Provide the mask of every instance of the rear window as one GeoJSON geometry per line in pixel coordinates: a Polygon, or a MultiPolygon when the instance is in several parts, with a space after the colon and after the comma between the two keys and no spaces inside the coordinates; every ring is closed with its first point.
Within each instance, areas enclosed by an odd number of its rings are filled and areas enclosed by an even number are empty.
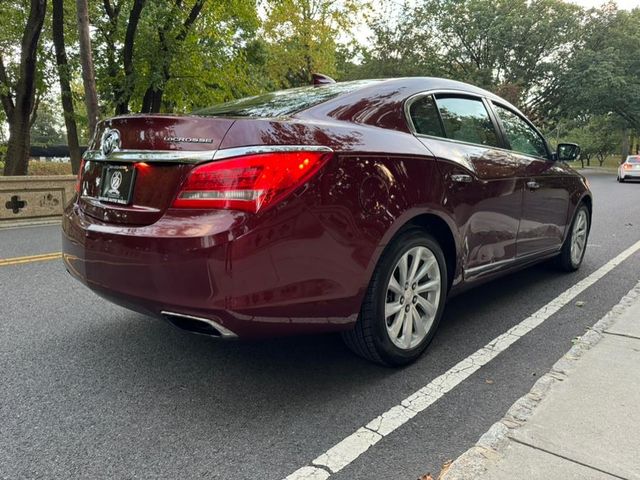
{"type": "Polygon", "coordinates": [[[377,82],[374,80],[356,81],[314,86],[307,86],[272,92],[256,96],[239,99],[220,104],[194,112],[196,115],[211,116],[244,117],[255,117],[264,118],[286,116],[309,108],[342,94],[348,93],[377,82]]]}
{"type": "Polygon", "coordinates": [[[627,163],[640,164],[640,156],[628,156],[626,161],[627,163]]]}

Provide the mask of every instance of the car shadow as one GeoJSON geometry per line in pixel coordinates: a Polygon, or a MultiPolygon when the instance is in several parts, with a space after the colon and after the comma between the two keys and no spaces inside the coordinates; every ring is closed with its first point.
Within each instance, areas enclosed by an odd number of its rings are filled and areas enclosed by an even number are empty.
{"type": "Polygon", "coordinates": [[[250,398],[252,402],[279,403],[287,397],[287,408],[302,407],[310,397],[315,402],[349,396],[353,393],[387,381],[392,388],[401,383],[403,371],[420,371],[420,386],[525,318],[541,305],[539,301],[522,304],[522,293],[534,288],[540,298],[540,290],[549,290],[550,300],[557,294],[554,285],[564,277],[545,264],[523,271],[485,284],[451,299],[434,340],[424,356],[414,364],[402,369],[387,368],[366,361],[354,355],[346,348],[337,334],[289,337],[254,341],[225,341],[181,331],[161,321],[109,305],[108,315],[86,321],[80,331],[67,332],[74,337],[68,340],[74,345],[76,358],[86,356],[78,362],[91,366],[82,375],[96,375],[143,395],[153,395],[168,389],[183,392],[192,406],[196,397],[211,405],[230,402],[238,403],[250,398]]]}

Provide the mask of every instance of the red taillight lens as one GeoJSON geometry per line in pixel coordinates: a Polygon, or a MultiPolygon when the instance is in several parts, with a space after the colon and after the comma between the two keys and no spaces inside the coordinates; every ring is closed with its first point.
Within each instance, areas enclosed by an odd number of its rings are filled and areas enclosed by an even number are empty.
{"type": "Polygon", "coordinates": [[[623,165],[623,169],[632,169],[632,165],[627,163],[624,163],[623,165]]]}
{"type": "Polygon", "coordinates": [[[282,199],[314,175],[328,158],[327,152],[275,152],[246,156],[231,160],[208,163],[194,168],[190,173],[185,184],[172,205],[178,208],[196,208],[229,209],[256,212],[270,204],[282,199]]]}
{"type": "Polygon", "coordinates": [[[82,176],[85,164],[85,160],[84,157],[81,161],[78,172],[75,187],[75,192],[79,194],[81,189],[81,184],[82,176]]]}

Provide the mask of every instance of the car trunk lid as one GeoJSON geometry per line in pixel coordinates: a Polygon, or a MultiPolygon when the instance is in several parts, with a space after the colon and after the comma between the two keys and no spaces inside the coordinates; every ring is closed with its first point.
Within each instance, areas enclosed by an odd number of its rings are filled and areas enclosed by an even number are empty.
{"type": "Polygon", "coordinates": [[[233,123],[234,119],[190,116],[148,115],[133,115],[114,118],[100,123],[85,158],[80,185],[79,206],[85,213],[106,223],[146,225],[156,222],[172,203],[180,186],[195,163],[212,159],[227,131],[233,123]]]}

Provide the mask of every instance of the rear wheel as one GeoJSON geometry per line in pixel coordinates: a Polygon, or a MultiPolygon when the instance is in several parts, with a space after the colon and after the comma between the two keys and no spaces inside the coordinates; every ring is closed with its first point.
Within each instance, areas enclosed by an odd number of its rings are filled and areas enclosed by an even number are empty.
{"type": "Polygon", "coordinates": [[[583,260],[586,249],[590,227],[589,223],[590,219],[589,211],[586,205],[581,204],[577,210],[568,235],[562,248],[561,253],[558,258],[559,266],[564,270],[570,272],[578,270],[583,260]]]}
{"type": "Polygon", "coordinates": [[[389,245],[380,259],[364,299],[359,318],[353,330],[343,333],[344,342],[357,354],[369,360],[391,366],[397,366],[409,363],[418,358],[432,340],[444,308],[447,286],[447,271],[443,252],[437,241],[421,229],[413,228],[404,232],[389,245]]]}

